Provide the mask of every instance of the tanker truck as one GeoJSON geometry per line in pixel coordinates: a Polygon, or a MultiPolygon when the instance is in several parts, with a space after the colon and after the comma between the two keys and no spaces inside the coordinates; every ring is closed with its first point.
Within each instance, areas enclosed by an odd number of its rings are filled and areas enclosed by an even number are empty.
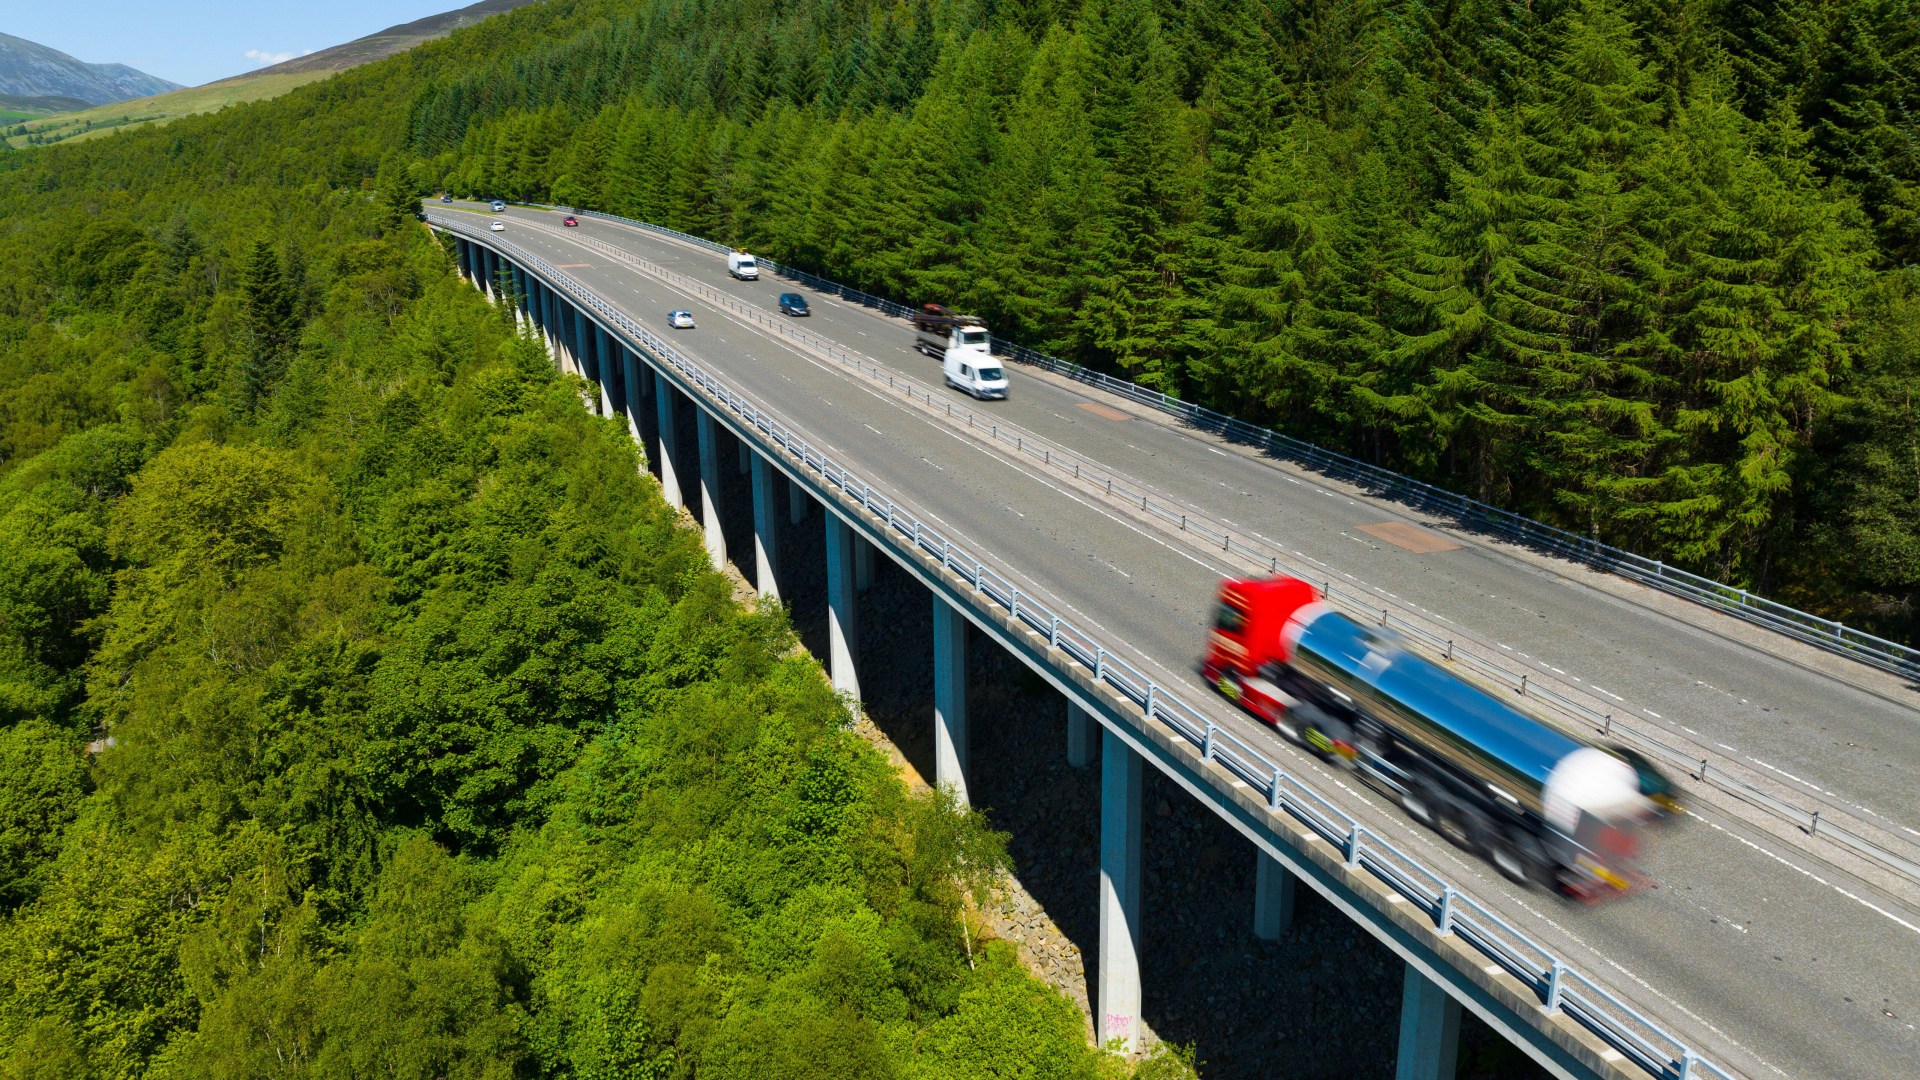
{"type": "Polygon", "coordinates": [[[1201,673],[1225,696],[1317,755],[1355,771],[1399,801],[1409,814],[1459,846],[1483,854],[1503,875],[1520,884],[1536,883],[1588,902],[1629,893],[1646,881],[1634,866],[1643,826],[1654,814],[1635,769],[1624,760],[1527,715],[1486,690],[1407,650],[1390,632],[1363,625],[1332,609],[1313,585],[1294,577],[1223,581],[1201,673]]]}

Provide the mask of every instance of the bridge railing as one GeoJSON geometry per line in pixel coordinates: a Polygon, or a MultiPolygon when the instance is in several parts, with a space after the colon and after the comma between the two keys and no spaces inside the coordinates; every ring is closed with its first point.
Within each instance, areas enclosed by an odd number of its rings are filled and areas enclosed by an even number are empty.
{"type": "MultiPolygon", "coordinates": [[[[1817,839],[1845,849],[1911,881],[1920,882],[1920,867],[1910,843],[1900,851],[1852,831],[1842,821],[1768,794],[1707,759],[1624,722],[1616,724],[1615,713],[1579,702],[1535,680],[1538,673],[1516,672],[1496,659],[1421,626],[1381,604],[1381,598],[1342,588],[1330,577],[1297,564],[1269,540],[1252,541],[1157,493],[1136,489],[1130,481],[1107,474],[1103,467],[989,414],[942,400],[946,416],[1027,459],[1153,517],[1167,527],[1200,537],[1225,554],[1237,555],[1276,574],[1283,573],[1320,583],[1327,599],[1352,616],[1393,630],[1434,658],[1472,669],[1481,680],[1524,697],[1587,730],[1631,745],[1656,761],[1687,771],[1703,783],[1715,787],[1817,839]]],[[[855,374],[938,408],[929,389],[827,339],[799,328],[797,324],[589,235],[576,242],[634,267],[780,337],[793,341],[851,369],[855,374]]]]}
{"type": "Polygon", "coordinates": [[[1047,640],[1063,656],[1141,710],[1142,719],[1171,730],[1264,797],[1272,813],[1289,816],[1341,852],[1348,868],[1369,874],[1428,915],[1440,935],[1453,935],[1530,988],[1549,1012],[1563,1014],[1661,1080],[1734,1079],[1730,1073],[1700,1057],[1691,1047],[1561,960],[1551,950],[1479,904],[1320,795],[1280,765],[1161,686],[1098,637],[1032,597],[990,564],[991,556],[962,548],[863,481],[857,472],[830,457],[662,339],[544,260],[500,237],[432,213],[433,225],[500,251],[541,276],[657,362],[669,366],[716,403],[792,457],[911,546],[938,558],[943,569],[970,585],[981,599],[1047,640]]]}
{"type": "MultiPolygon", "coordinates": [[[[1907,677],[1920,679],[1920,650],[1818,616],[1749,592],[1526,517],[1131,382],[995,337],[993,350],[1004,357],[1096,387],[1136,403],[1181,418],[1194,427],[1295,460],[1328,476],[1365,486],[1377,494],[1544,551],[1649,585],[1849,658],[1907,677]]],[[[910,307],[756,255],[756,261],[779,275],[891,316],[911,317],[910,307]]],[[[727,246],[647,222],[580,208],[555,207],[572,213],[614,221],[722,253],[732,250],[727,246]]]]}

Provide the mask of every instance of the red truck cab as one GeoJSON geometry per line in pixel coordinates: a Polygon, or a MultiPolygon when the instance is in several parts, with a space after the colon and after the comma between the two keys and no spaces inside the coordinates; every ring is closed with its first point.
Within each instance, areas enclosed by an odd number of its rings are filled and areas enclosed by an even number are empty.
{"type": "Polygon", "coordinates": [[[1287,630],[1298,612],[1321,602],[1321,593],[1307,582],[1287,576],[1268,579],[1229,579],[1221,583],[1206,655],[1202,662],[1202,674],[1223,695],[1288,738],[1330,757],[1352,760],[1351,729],[1306,698],[1310,688],[1286,666],[1292,650],[1287,630]]]}

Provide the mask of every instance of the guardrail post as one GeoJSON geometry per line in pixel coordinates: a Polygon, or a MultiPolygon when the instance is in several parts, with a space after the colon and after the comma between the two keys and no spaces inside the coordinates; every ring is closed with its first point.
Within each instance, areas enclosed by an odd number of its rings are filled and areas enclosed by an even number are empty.
{"type": "Polygon", "coordinates": [[[1405,967],[1397,1057],[1396,1080],[1453,1080],[1457,1064],[1460,1005],[1445,990],[1410,964],[1405,967]]]}
{"type": "Polygon", "coordinates": [[[755,583],[758,596],[764,599],[779,600],[779,593],[775,566],[777,547],[777,517],[774,510],[774,482],[772,465],[764,455],[753,452],[743,440],[742,449],[749,453],[754,527],[755,569],[755,583]]]}
{"type": "Polygon", "coordinates": [[[935,742],[935,785],[950,790],[962,806],[969,802],[966,774],[968,745],[966,620],[959,610],[937,593],[933,598],[934,708],[935,742]]]}
{"type": "Polygon", "coordinates": [[[858,700],[860,693],[855,661],[858,645],[857,606],[854,584],[854,548],[857,541],[852,529],[831,506],[823,506],[826,539],[829,649],[831,679],[835,690],[858,700]]]}
{"type": "Polygon", "coordinates": [[[1284,935],[1290,926],[1294,905],[1295,876],[1264,850],[1256,850],[1256,868],[1254,918],[1254,934],[1259,940],[1276,941],[1284,935]]]}
{"type": "Polygon", "coordinates": [[[1547,984],[1544,1004],[1549,1012],[1559,1011],[1561,1004],[1563,982],[1566,970],[1564,963],[1556,958],[1551,961],[1551,965],[1547,974],[1547,984]]]}
{"type": "Polygon", "coordinates": [[[710,413],[696,401],[696,422],[701,494],[701,509],[705,543],[713,569],[723,570],[727,562],[727,553],[720,512],[722,479],[720,475],[719,458],[714,420],[710,413]]]}
{"type": "Polygon", "coordinates": [[[1143,760],[1115,734],[1105,733],[1102,746],[1100,907],[1095,1005],[1101,1044],[1117,1042],[1128,1052],[1134,1048],[1142,995],[1139,971],[1143,760]]]}

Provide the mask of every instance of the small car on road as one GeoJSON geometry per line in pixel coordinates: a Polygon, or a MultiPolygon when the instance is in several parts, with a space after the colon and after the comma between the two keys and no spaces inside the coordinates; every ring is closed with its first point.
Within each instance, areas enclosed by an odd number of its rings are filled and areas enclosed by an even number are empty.
{"type": "Polygon", "coordinates": [[[495,199],[490,204],[492,212],[498,213],[503,212],[506,208],[505,203],[501,200],[495,199]]]}
{"type": "Polygon", "coordinates": [[[490,231],[501,232],[505,231],[505,225],[504,221],[498,220],[493,220],[489,226],[490,231]]]}
{"type": "Polygon", "coordinates": [[[577,227],[579,223],[577,219],[574,215],[567,215],[563,220],[563,227],[577,227]]]}
{"type": "Polygon", "coordinates": [[[669,326],[676,329],[690,329],[695,327],[694,317],[691,312],[683,309],[677,309],[668,312],[667,318],[669,326]]]}
{"type": "Polygon", "coordinates": [[[803,317],[811,315],[807,300],[802,294],[794,293],[781,293],[778,299],[779,310],[784,314],[797,317],[803,317]]]}
{"type": "Polygon", "coordinates": [[[440,202],[445,203],[451,203],[453,200],[451,195],[443,193],[440,198],[440,202]]]}

